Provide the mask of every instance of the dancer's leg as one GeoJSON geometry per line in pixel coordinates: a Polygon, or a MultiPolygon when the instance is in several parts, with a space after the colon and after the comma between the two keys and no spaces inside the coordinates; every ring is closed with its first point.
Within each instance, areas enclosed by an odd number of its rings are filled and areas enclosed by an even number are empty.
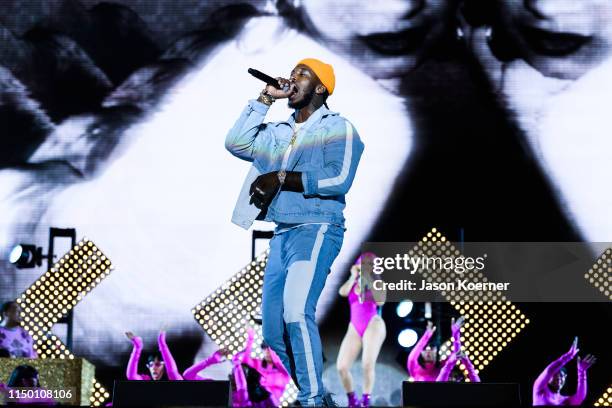
{"type": "Polygon", "coordinates": [[[375,368],[377,359],[386,335],[386,330],[385,323],[379,315],[373,317],[370,321],[362,339],[363,343],[362,365],[364,382],[363,389],[363,394],[371,394],[374,385],[375,375],[375,368]]]}
{"type": "Polygon", "coordinates": [[[353,379],[350,370],[353,364],[356,360],[362,347],[362,340],[353,325],[349,324],[347,332],[344,337],[339,350],[336,366],[344,388],[347,393],[354,391],[353,379]]]}
{"type": "Polygon", "coordinates": [[[347,394],[348,406],[350,408],[359,407],[359,398],[355,395],[353,381],[350,369],[357,358],[361,349],[362,341],[354,326],[349,323],[348,329],[341,344],[337,359],[336,366],[344,388],[347,394]]]}

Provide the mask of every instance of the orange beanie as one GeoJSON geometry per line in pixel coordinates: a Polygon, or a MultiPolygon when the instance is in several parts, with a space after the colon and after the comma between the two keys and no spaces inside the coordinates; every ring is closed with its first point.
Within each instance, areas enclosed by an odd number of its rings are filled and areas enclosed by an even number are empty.
{"type": "Polygon", "coordinates": [[[317,59],[311,58],[307,58],[300,61],[295,65],[303,64],[310,68],[317,76],[321,82],[326,88],[330,95],[333,93],[335,85],[335,76],[334,71],[332,66],[321,61],[317,59]]]}

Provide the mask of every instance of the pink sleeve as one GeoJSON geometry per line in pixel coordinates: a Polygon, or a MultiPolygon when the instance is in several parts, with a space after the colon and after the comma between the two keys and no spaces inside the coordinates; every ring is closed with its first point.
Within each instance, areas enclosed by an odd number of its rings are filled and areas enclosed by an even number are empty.
{"type": "Polygon", "coordinates": [[[193,365],[187,369],[183,373],[183,378],[186,380],[206,380],[208,379],[197,374],[203,370],[212,365],[220,363],[222,360],[222,356],[219,351],[217,351],[207,358],[193,365]]]}
{"type": "Polygon", "coordinates": [[[166,343],[165,335],[165,331],[161,331],[158,336],[158,346],[163,358],[167,374],[170,380],[182,380],[183,378],[180,373],[177,366],[175,361],[166,343]]]}
{"type": "Polygon", "coordinates": [[[251,356],[252,348],[254,340],[254,331],[251,329],[249,329],[248,334],[247,341],[246,341],[244,350],[236,355],[239,356],[240,362],[245,364],[253,368],[258,371],[261,371],[261,361],[252,357],[251,356]]]}
{"type": "Polygon", "coordinates": [[[245,378],[244,371],[240,363],[235,362],[233,366],[233,376],[236,388],[233,392],[233,407],[243,407],[251,405],[249,400],[248,393],[246,377],[245,378]]]}
{"type": "Polygon", "coordinates": [[[261,361],[255,358],[251,357],[250,352],[245,351],[238,354],[240,355],[239,359],[240,363],[242,363],[247,365],[258,371],[261,371],[261,361]]]}
{"type": "Polygon", "coordinates": [[[408,357],[407,364],[407,368],[410,375],[414,377],[422,368],[418,361],[420,355],[431,338],[433,334],[433,330],[427,329],[411,351],[408,357]]]}
{"type": "Polygon", "coordinates": [[[270,347],[270,354],[274,365],[278,370],[289,378],[290,376],[286,368],[280,359],[280,358],[270,347]]]}
{"type": "Polygon", "coordinates": [[[133,348],[127,367],[126,376],[128,380],[147,380],[148,378],[137,373],[140,356],[142,351],[142,339],[139,337],[132,338],[133,348]]]}
{"type": "Polygon", "coordinates": [[[456,354],[452,353],[447,357],[441,370],[436,379],[436,382],[447,382],[454,367],[455,367],[457,360],[456,354]]]}
{"type": "Polygon", "coordinates": [[[569,397],[570,405],[581,405],[584,401],[586,397],[587,393],[587,375],[586,370],[582,370],[578,369],[577,378],[577,386],[575,394],[569,397]]]}
{"type": "Polygon", "coordinates": [[[547,366],[534,382],[533,390],[534,394],[539,394],[547,389],[547,385],[552,377],[575,356],[571,352],[567,352],[547,366]]]}
{"type": "Polygon", "coordinates": [[[456,330],[453,327],[452,332],[452,337],[454,352],[456,353],[461,351],[460,329],[456,330]]]}
{"type": "Polygon", "coordinates": [[[478,375],[473,364],[468,356],[463,357],[461,361],[465,366],[468,373],[468,377],[471,383],[472,382],[481,382],[479,375],[478,375]]]}

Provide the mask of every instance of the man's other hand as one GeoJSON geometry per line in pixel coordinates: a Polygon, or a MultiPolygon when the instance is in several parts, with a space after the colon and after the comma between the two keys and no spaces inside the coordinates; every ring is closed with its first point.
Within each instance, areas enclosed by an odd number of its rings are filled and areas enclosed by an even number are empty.
{"type": "Polygon", "coordinates": [[[262,209],[266,208],[270,203],[280,188],[280,182],[278,178],[277,172],[271,172],[259,176],[250,186],[250,196],[251,194],[250,204],[254,204],[257,208],[262,209]]]}

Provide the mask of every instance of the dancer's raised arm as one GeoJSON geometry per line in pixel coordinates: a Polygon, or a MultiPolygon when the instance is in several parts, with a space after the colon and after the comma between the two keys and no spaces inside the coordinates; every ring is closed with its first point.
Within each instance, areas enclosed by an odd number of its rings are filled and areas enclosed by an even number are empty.
{"type": "Polygon", "coordinates": [[[184,380],[180,373],[177,366],[175,361],[167,345],[165,335],[166,337],[166,333],[163,329],[158,336],[158,346],[163,358],[169,380],[184,380]]]}
{"type": "Polygon", "coordinates": [[[150,380],[150,377],[147,375],[142,375],[138,374],[138,366],[143,346],[142,337],[136,336],[131,332],[125,332],[127,338],[131,341],[133,345],[133,349],[130,356],[128,363],[126,372],[126,376],[128,380],[150,380]]]}
{"type": "Polygon", "coordinates": [[[588,355],[584,358],[578,357],[577,360],[577,385],[576,392],[573,396],[569,397],[570,405],[581,405],[584,401],[586,397],[587,393],[587,370],[596,362],[596,358],[592,355],[588,355]]]}

